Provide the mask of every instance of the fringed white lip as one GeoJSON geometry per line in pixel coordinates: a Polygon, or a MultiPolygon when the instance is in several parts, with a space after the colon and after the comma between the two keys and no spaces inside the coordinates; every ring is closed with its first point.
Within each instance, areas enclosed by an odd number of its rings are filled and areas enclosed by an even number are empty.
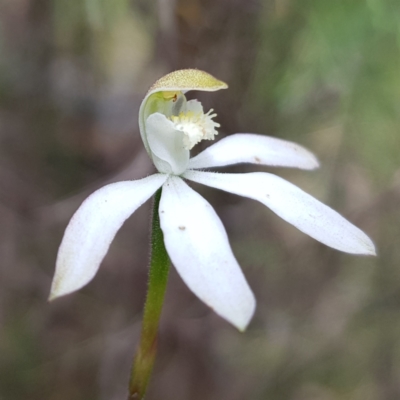
{"type": "Polygon", "coordinates": [[[204,115],[202,104],[196,100],[192,100],[187,103],[186,110],[182,112],[177,116],[171,116],[170,118],[176,128],[184,133],[183,142],[184,149],[190,150],[198,143],[203,140],[213,140],[218,133],[216,128],[220,127],[220,124],[212,120],[217,116],[216,112],[212,114],[213,109],[210,110],[204,115]]]}

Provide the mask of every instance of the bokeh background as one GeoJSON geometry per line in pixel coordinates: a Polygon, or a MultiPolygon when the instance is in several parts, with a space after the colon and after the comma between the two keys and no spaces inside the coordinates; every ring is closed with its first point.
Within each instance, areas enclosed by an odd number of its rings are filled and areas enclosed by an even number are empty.
{"type": "MultiPolygon", "coordinates": [[[[396,400],[400,398],[400,6],[399,0],[0,0],[0,400],[125,400],[131,360],[137,344],[147,279],[150,202],[140,208],[119,232],[95,279],[83,290],[49,304],[47,300],[58,247],[69,218],[87,195],[108,182],[144,177],[154,171],[140,140],[137,121],[138,107],[148,87],[161,75],[176,69],[194,67],[208,71],[228,83],[231,89],[215,93],[194,93],[207,108],[215,108],[221,127],[220,137],[237,132],[256,132],[299,142],[317,154],[322,167],[315,172],[262,168],[283,176],[337,210],[370,235],[378,247],[378,258],[357,257],[337,252],[318,243],[288,225],[259,203],[203,187],[195,187],[211,202],[225,224],[233,249],[258,300],[257,312],[246,333],[240,333],[208,309],[190,293],[172,267],[162,319],[157,363],[147,398],[167,400],[396,400]]],[[[241,165],[227,171],[254,171],[254,167],[241,165]]]]}

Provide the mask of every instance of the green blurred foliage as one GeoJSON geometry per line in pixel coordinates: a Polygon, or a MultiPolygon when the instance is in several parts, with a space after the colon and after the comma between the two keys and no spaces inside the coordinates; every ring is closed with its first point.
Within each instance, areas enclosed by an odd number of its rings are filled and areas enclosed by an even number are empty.
{"type": "Polygon", "coordinates": [[[400,64],[399,38],[400,34],[400,3],[392,0],[354,1],[339,0],[334,2],[312,1],[300,1],[282,11],[282,15],[272,14],[269,18],[271,22],[263,25],[262,40],[254,82],[259,121],[262,121],[262,110],[272,109],[268,114],[268,122],[281,130],[280,135],[290,135],[294,138],[303,132],[325,129],[330,126],[341,126],[343,131],[343,147],[348,155],[358,160],[383,188],[389,183],[398,167],[399,142],[400,64]]]}

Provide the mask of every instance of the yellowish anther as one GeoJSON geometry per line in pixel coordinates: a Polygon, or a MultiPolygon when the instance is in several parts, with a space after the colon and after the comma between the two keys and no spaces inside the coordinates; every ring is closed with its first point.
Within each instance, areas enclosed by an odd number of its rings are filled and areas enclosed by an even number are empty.
{"type": "Polygon", "coordinates": [[[181,92],[179,91],[165,91],[161,92],[163,97],[165,100],[169,100],[176,101],[176,100],[178,96],[181,92]]]}

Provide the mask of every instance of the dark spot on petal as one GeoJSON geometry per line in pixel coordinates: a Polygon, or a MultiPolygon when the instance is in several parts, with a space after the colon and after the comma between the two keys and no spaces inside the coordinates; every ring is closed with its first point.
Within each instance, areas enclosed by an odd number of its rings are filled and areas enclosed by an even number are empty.
{"type": "Polygon", "coordinates": [[[261,159],[260,158],[256,156],[257,157],[254,157],[256,163],[261,163],[261,159]]]}
{"type": "Polygon", "coordinates": [[[184,230],[187,228],[184,226],[179,226],[179,229],[183,231],[184,230]]]}
{"type": "Polygon", "coordinates": [[[270,198],[270,194],[267,193],[266,196],[268,198],[270,198]]]}
{"type": "Polygon", "coordinates": [[[164,210],[161,210],[161,213],[164,213],[164,210]]]}

